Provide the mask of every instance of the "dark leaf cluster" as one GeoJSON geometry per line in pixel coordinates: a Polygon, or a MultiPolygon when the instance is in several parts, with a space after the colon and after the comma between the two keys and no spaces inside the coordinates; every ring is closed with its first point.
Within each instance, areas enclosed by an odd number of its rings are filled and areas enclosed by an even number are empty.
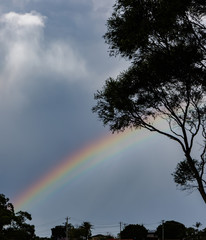
{"type": "Polygon", "coordinates": [[[135,224],[130,224],[128,225],[121,231],[120,236],[121,234],[121,239],[129,239],[140,240],[144,240],[146,238],[148,231],[143,225],[135,224]]]}
{"type": "Polygon", "coordinates": [[[206,12],[205,2],[202,0],[198,1],[188,0],[175,0],[171,1],[167,0],[118,0],[114,6],[114,10],[112,15],[107,22],[107,28],[108,30],[104,36],[106,43],[108,43],[110,47],[110,51],[111,55],[119,54],[123,56],[132,59],[138,56],[140,52],[144,52],[148,50],[148,46],[151,50],[156,43],[156,42],[164,38],[173,42],[177,40],[177,34],[182,33],[178,40],[181,41],[182,37],[187,35],[191,37],[195,40],[193,32],[193,28],[198,29],[197,34],[205,34],[204,28],[199,21],[206,12]],[[185,20],[189,16],[194,19],[194,24],[199,23],[193,27],[191,22],[185,20]]]}
{"type": "MultiPolygon", "coordinates": [[[[188,160],[183,160],[178,163],[176,168],[173,174],[172,174],[174,178],[175,183],[179,186],[184,190],[191,190],[197,188],[196,179],[195,180],[195,175],[187,161],[188,160]]],[[[198,161],[197,160],[193,160],[193,162],[195,166],[199,173],[201,171],[201,167],[198,161]]]]}
{"type": "Polygon", "coordinates": [[[167,221],[157,227],[156,233],[157,233],[159,239],[162,239],[162,230],[164,227],[164,238],[167,239],[181,239],[185,238],[187,229],[186,229],[185,225],[176,221],[167,221]]]}
{"type": "Polygon", "coordinates": [[[35,239],[35,230],[34,226],[27,223],[27,220],[31,220],[32,219],[30,214],[26,212],[20,211],[16,213],[14,212],[14,208],[12,204],[13,203],[10,203],[8,198],[6,198],[4,194],[0,194],[0,239],[3,240],[14,240],[12,239],[30,240],[35,239]]]}

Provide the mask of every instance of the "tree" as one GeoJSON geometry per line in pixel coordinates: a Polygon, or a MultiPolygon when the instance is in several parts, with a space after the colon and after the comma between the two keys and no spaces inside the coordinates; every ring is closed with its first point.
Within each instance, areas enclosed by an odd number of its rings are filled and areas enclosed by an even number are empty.
{"type": "Polygon", "coordinates": [[[91,231],[92,227],[91,223],[87,222],[83,222],[81,226],[80,225],[80,229],[82,237],[84,237],[84,239],[89,240],[87,239],[91,238],[91,231]]]}
{"type": "Polygon", "coordinates": [[[64,226],[55,226],[55,227],[51,229],[52,233],[51,239],[56,240],[60,238],[65,238],[66,236],[66,227],[64,226]]]}
{"type": "Polygon", "coordinates": [[[205,228],[201,230],[200,235],[200,239],[205,240],[206,238],[206,228],[205,228]]]}
{"type": "Polygon", "coordinates": [[[158,133],[169,138],[179,144],[185,156],[184,160],[179,162],[173,175],[175,183],[183,190],[189,190],[198,189],[205,203],[206,203],[205,155],[206,151],[206,105],[205,101],[206,93],[206,26],[204,18],[206,11],[206,5],[204,0],[133,0],[129,1],[125,0],[117,0],[114,9],[112,16],[107,20],[107,31],[104,37],[110,48],[110,55],[114,56],[119,55],[131,61],[131,66],[125,71],[119,74],[116,79],[112,78],[107,79],[102,90],[96,92],[95,97],[97,104],[93,108],[93,112],[96,112],[105,125],[109,125],[112,132],[122,131],[126,128],[130,127],[135,129],[144,128],[150,131],[158,133]],[[156,123],[156,118],[160,118],[168,124],[168,130],[161,129],[156,123]]]}
{"type": "Polygon", "coordinates": [[[134,224],[130,224],[126,226],[121,232],[121,239],[127,239],[142,240],[146,238],[148,232],[146,228],[142,225],[134,224]]]}
{"type": "Polygon", "coordinates": [[[13,239],[14,235],[16,239],[26,240],[30,240],[34,238],[35,236],[35,230],[34,225],[31,225],[26,222],[28,220],[32,220],[31,216],[32,215],[26,212],[20,211],[16,213],[11,222],[11,225],[5,230],[6,234],[9,238],[9,239],[13,239]]]}
{"type": "MultiPolygon", "coordinates": [[[[92,225],[88,222],[83,222],[82,225],[75,227],[71,224],[68,224],[69,234],[68,232],[69,238],[70,239],[84,239],[88,240],[91,236],[91,231],[92,225]]],[[[51,239],[55,239],[54,240],[61,238],[65,238],[66,236],[66,226],[58,225],[60,226],[55,226],[55,227],[51,229],[52,233],[51,239]]]]}
{"type": "MultiPolygon", "coordinates": [[[[167,239],[183,239],[186,235],[186,227],[181,223],[174,221],[166,221],[164,224],[164,238],[167,239]]],[[[162,239],[162,224],[158,226],[156,232],[158,236],[158,238],[162,239]]]]}
{"type": "Polygon", "coordinates": [[[30,214],[26,212],[20,211],[15,214],[13,204],[9,202],[9,201],[8,197],[7,199],[4,194],[0,194],[0,239],[5,240],[11,240],[15,239],[28,240],[34,239],[35,235],[34,233],[35,231],[34,226],[27,223],[26,222],[27,220],[31,220],[32,219],[30,214]]]}
{"type": "Polygon", "coordinates": [[[4,239],[4,230],[6,226],[10,225],[12,220],[14,216],[14,208],[12,204],[10,203],[8,198],[6,198],[4,194],[0,194],[0,239],[4,239]]]}
{"type": "Polygon", "coordinates": [[[186,229],[186,238],[184,239],[191,240],[206,239],[206,229],[200,230],[199,228],[203,225],[199,222],[196,222],[194,226],[193,224],[193,227],[190,227],[186,229]]]}
{"type": "Polygon", "coordinates": [[[192,227],[190,227],[186,229],[186,234],[185,239],[190,240],[195,240],[196,238],[196,230],[192,227]]]}
{"type": "Polygon", "coordinates": [[[195,231],[196,239],[200,240],[198,239],[200,239],[200,232],[199,228],[203,225],[199,222],[196,222],[194,226],[195,227],[195,231]]]}

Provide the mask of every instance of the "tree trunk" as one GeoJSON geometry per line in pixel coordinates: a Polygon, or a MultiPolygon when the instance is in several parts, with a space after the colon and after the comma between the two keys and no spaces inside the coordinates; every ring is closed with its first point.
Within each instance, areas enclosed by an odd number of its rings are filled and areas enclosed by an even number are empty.
{"type": "Polygon", "coordinates": [[[197,169],[195,166],[194,162],[192,158],[189,153],[185,153],[186,158],[195,176],[196,182],[197,180],[198,187],[198,191],[199,191],[201,195],[203,200],[204,200],[204,201],[206,205],[206,194],[203,184],[202,178],[201,178],[197,169]]]}

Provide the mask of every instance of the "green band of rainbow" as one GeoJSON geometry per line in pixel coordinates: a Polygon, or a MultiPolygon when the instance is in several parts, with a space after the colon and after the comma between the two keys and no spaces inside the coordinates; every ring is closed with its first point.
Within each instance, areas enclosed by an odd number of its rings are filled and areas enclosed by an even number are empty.
{"type": "Polygon", "coordinates": [[[13,200],[15,210],[19,211],[20,209],[29,204],[40,195],[41,196],[49,189],[54,192],[58,184],[55,184],[65,178],[70,179],[95,166],[99,163],[108,159],[121,152],[126,150],[129,147],[140,142],[145,140],[152,134],[147,131],[139,130],[138,131],[126,130],[124,132],[116,134],[109,134],[87,145],[65,159],[43,176],[35,182],[13,200]]]}

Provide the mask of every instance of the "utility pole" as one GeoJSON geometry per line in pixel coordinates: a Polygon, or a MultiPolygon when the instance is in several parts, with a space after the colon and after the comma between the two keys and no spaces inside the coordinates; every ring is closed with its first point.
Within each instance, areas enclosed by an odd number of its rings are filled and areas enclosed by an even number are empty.
{"type": "Polygon", "coordinates": [[[164,240],[164,220],[162,220],[162,240],[164,240]]]}
{"type": "Polygon", "coordinates": [[[68,219],[70,218],[66,217],[66,240],[69,240],[68,235],[68,219]]]}
{"type": "Polygon", "coordinates": [[[121,236],[122,226],[122,222],[120,222],[120,232],[119,237],[121,240],[121,236]]]}

